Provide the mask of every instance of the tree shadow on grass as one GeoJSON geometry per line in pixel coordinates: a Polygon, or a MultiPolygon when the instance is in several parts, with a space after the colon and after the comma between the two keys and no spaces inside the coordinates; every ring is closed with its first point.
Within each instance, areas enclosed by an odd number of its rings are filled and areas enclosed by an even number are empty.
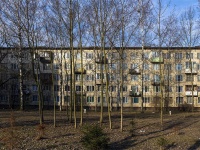
{"type": "Polygon", "coordinates": [[[196,150],[200,148],[200,140],[197,140],[193,145],[188,148],[188,150],[196,150]]]}
{"type": "Polygon", "coordinates": [[[118,149],[123,150],[124,149],[128,149],[132,147],[134,147],[136,140],[134,140],[132,136],[129,136],[119,141],[114,142],[109,144],[109,150],[114,150],[118,149]]]}

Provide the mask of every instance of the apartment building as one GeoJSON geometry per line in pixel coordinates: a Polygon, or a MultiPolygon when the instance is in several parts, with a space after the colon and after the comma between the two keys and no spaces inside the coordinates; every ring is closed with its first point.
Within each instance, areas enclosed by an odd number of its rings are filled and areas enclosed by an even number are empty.
{"type": "MultiPolygon", "coordinates": [[[[194,47],[190,48],[186,47],[175,47],[171,48],[145,47],[143,50],[139,47],[128,47],[124,49],[116,48],[106,48],[105,53],[101,52],[100,48],[85,47],[82,52],[83,66],[83,71],[81,68],[81,50],[75,47],[73,52],[75,65],[73,73],[75,78],[75,86],[70,88],[71,72],[71,65],[72,55],[69,48],[41,48],[35,49],[35,54],[31,57],[29,48],[23,49],[21,56],[23,79],[23,91],[24,105],[34,106],[38,106],[38,88],[33,77],[33,71],[37,76],[42,86],[44,105],[49,106],[53,106],[53,92],[55,97],[57,105],[65,106],[70,105],[70,90],[76,93],[77,106],[80,106],[81,84],[81,75],[83,75],[83,103],[84,107],[88,107],[94,109],[100,107],[101,95],[101,91],[103,88],[103,96],[104,106],[107,107],[107,101],[105,97],[106,91],[106,80],[108,87],[108,92],[110,104],[113,109],[121,106],[121,99],[123,102],[123,107],[130,108],[140,108],[143,101],[143,108],[159,107],[162,96],[165,107],[177,107],[181,104],[185,103],[190,104],[194,103],[194,107],[200,107],[200,47],[194,47]],[[34,72],[31,68],[34,61],[34,72]],[[123,86],[121,89],[122,83],[122,74],[123,76],[123,86]],[[123,97],[120,95],[123,91],[123,97]]],[[[0,81],[0,106],[12,105],[11,106],[19,105],[19,54],[16,49],[8,48],[1,48],[0,81]]]]}

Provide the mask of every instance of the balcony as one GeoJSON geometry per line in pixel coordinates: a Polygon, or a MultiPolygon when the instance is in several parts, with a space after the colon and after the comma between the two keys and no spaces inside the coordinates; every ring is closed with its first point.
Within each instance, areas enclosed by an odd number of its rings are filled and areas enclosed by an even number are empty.
{"type": "Polygon", "coordinates": [[[160,84],[163,85],[163,82],[159,80],[152,80],[151,83],[153,86],[159,86],[160,84]]]}
{"type": "Polygon", "coordinates": [[[103,63],[107,64],[108,63],[108,59],[106,57],[105,59],[105,63],[104,60],[104,56],[100,57],[97,57],[95,61],[97,64],[105,64],[103,63]]]}
{"type": "Polygon", "coordinates": [[[163,57],[152,57],[150,61],[152,62],[150,63],[164,63],[164,61],[163,57]]]}
{"type": "Polygon", "coordinates": [[[40,57],[40,61],[45,64],[50,64],[51,62],[51,58],[49,57],[40,57]]]}
{"type": "Polygon", "coordinates": [[[185,74],[197,74],[197,69],[196,68],[192,68],[192,72],[191,69],[185,69],[185,74]]]}
{"type": "Polygon", "coordinates": [[[42,83],[45,84],[52,84],[52,74],[50,73],[42,73],[41,75],[40,73],[40,78],[42,83]]]}
{"type": "Polygon", "coordinates": [[[133,75],[140,74],[140,70],[138,69],[129,69],[129,74],[133,75]]]}
{"type": "MultiPolygon", "coordinates": [[[[76,91],[76,95],[79,96],[81,96],[81,91],[76,91]]],[[[86,92],[84,90],[83,92],[83,96],[86,96],[86,92]]]]}
{"type": "Polygon", "coordinates": [[[141,97],[141,92],[138,92],[130,90],[129,92],[129,96],[132,97],[141,97]]]}
{"type": "Polygon", "coordinates": [[[186,94],[185,92],[186,96],[192,96],[192,94],[194,95],[193,96],[197,97],[198,96],[198,92],[197,91],[193,91],[194,92],[192,93],[192,91],[187,91],[186,90],[186,94]]]}
{"type": "MultiPolygon", "coordinates": [[[[99,85],[101,85],[101,80],[102,79],[98,79],[97,81],[96,79],[96,84],[99,85]]],[[[102,84],[104,84],[105,86],[106,82],[106,79],[103,79],[103,83],[102,84]]]]}
{"type": "Polygon", "coordinates": [[[86,70],[84,68],[83,71],[80,67],[79,69],[75,69],[75,74],[82,74],[80,73],[85,74],[86,74],[86,70]]]}

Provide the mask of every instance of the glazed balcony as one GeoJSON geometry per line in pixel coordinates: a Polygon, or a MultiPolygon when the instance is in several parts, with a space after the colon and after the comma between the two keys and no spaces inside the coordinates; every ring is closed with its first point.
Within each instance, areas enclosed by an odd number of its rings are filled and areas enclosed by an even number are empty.
{"type": "Polygon", "coordinates": [[[133,75],[140,74],[140,70],[138,69],[129,69],[129,74],[133,75]]]}
{"type": "Polygon", "coordinates": [[[192,68],[192,72],[191,69],[185,69],[185,74],[197,74],[197,69],[196,68],[192,68]]]}
{"type": "Polygon", "coordinates": [[[129,96],[132,97],[141,97],[141,92],[131,91],[130,89],[129,94],[129,96]]]}
{"type": "Polygon", "coordinates": [[[192,95],[196,97],[198,96],[198,92],[196,91],[191,92],[193,91],[187,91],[185,92],[186,96],[192,96],[192,95]]]}
{"type": "Polygon", "coordinates": [[[104,56],[100,57],[97,57],[95,61],[97,64],[105,64],[103,63],[107,64],[108,63],[108,59],[106,57],[105,59],[105,63],[104,60],[104,56]]]}
{"type": "Polygon", "coordinates": [[[163,57],[152,57],[150,61],[152,62],[150,63],[164,63],[164,61],[163,57]]]}
{"type": "Polygon", "coordinates": [[[152,80],[151,83],[153,86],[159,86],[160,84],[163,85],[163,84],[164,83],[159,80],[152,80]]]}
{"type": "Polygon", "coordinates": [[[86,74],[86,70],[84,68],[83,71],[80,67],[79,69],[75,69],[75,74],[82,74],[80,73],[85,74],[86,74]]]}

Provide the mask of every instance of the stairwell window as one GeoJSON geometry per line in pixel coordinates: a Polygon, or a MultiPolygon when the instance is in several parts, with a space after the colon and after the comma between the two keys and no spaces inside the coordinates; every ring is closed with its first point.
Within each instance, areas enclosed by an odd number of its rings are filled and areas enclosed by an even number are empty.
{"type": "Polygon", "coordinates": [[[127,97],[123,97],[123,103],[127,103],[126,104],[128,103],[128,98],[127,97]]]}
{"type": "Polygon", "coordinates": [[[176,86],[176,92],[182,92],[183,90],[183,86],[176,86]]]}
{"type": "Polygon", "coordinates": [[[94,101],[94,96],[88,96],[87,99],[87,103],[93,103],[94,101]]]}

